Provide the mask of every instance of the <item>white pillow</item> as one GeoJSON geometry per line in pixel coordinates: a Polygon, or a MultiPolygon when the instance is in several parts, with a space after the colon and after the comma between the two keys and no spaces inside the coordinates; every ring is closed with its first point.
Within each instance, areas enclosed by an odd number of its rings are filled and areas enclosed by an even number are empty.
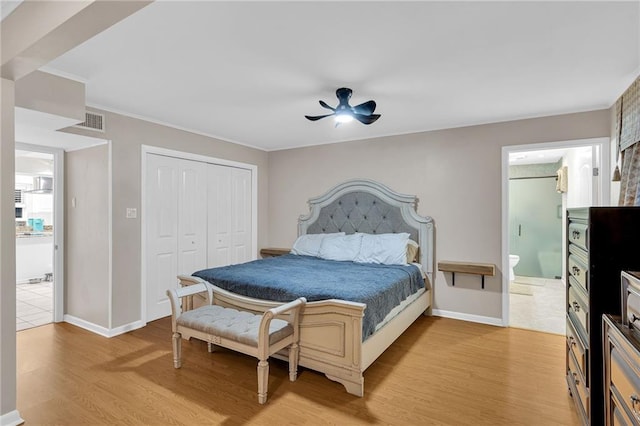
{"type": "Polygon", "coordinates": [[[409,239],[409,233],[396,233],[394,234],[363,234],[360,252],[354,261],[364,263],[372,263],[392,265],[407,265],[407,246],[409,239]]]}
{"type": "Polygon", "coordinates": [[[362,234],[350,234],[352,235],[333,236],[323,239],[318,256],[319,257],[324,259],[340,261],[354,261],[359,254],[362,238],[362,234]]]}
{"type": "Polygon", "coordinates": [[[333,236],[346,235],[343,231],[338,233],[324,234],[308,234],[299,236],[294,243],[291,252],[291,254],[312,256],[317,257],[320,250],[320,247],[323,239],[329,236],[333,236]]]}

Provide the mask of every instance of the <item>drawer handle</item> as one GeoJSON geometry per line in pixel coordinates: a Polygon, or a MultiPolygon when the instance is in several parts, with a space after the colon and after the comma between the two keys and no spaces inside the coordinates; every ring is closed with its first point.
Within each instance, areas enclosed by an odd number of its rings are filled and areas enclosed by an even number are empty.
{"type": "Polygon", "coordinates": [[[576,342],[574,337],[573,336],[569,336],[570,346],[576,346],[577,343],[576,342]]]}
{"type": "MultiPolygon", "coordinates": [[[[574,379],[574,381],[576,385],[579,385],[580,383],[578,376],[578,374],[574,372],[573,374],[572,372],[574,379]]],[[[633,399],[633,396],[632,397],[633,399]]],[[[636,398],[637,400],[637,397],[636,398]]]]}
{"type": "Polygon", "coordinates": [[[580,310],[580,305],[575,301],[573,301],[572,305],[575,312],[579,312],[580,310]]]}
{"type": "Polygon", "coordinates": [[[579,276],[580,274],[580,270],[581,272],[580,268],[579,268],[575,266],[574,267],[573,265],[572,270],[574,276],[579,276]]]}
{"type": "Polygon", "coordinates": [[[579,239],[580,237],[580,231],[574,230],[572,233],[573,238],[575,239],[579,239]]]}
{"type": "Polygon", "coordinates": [[[640,404],[640,398],[635,394],[634,394],[630,396],[631,407],[636,419],[640,418],[640,413],[637,409],[638,404],[640,404]]]}

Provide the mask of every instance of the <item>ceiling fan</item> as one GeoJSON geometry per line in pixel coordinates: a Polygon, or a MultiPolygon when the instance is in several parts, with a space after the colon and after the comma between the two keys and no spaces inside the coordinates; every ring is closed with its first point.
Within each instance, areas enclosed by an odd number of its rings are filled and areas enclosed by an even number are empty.
{"type": "Polygon", "coordinates": [[[382,115],[373,113],[376,107],[376,102],[372,100],[363,103],[352,107],[348,104],[352,94],[352,90],[348,88],[340,88],[336,90],[336,95],[339,101],[337,107],[333,108],[325,102],[321,100],[319,102],[321,106],[334,112],[333,113],[324,115],[314,116],[304,115],[308,120],[315,121],[326,117],[335,116],[336,126],[342,123],[345,123],[355,119],[366,125],[372,124],[382,115]]]}

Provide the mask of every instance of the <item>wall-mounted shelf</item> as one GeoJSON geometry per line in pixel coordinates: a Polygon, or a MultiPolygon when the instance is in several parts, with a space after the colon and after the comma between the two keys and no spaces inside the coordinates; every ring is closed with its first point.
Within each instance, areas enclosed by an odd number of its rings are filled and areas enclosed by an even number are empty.
{"type": "Polygon", "coordinates": [[[450,272],[452,275],[452,285],[455,286],[455,273],[473,274],[482,276],[482,287],[484,290],[484,276],[495,276],[496,267],[494,264],[469,262],[449,261],[438,262],[438,270],[444,272],[450,272]]]}

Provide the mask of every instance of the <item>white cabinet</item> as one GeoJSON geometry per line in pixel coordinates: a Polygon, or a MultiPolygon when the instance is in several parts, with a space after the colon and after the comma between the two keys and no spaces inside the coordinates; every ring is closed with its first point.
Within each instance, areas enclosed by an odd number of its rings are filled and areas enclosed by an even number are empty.
{"type": "Polygon", "coordinates": [[[16,238],[16,281],[18,284],[27,283],[32,279],[44,279],[46,274],[53,272],[53,236],[26,236],[16,238]]]}

